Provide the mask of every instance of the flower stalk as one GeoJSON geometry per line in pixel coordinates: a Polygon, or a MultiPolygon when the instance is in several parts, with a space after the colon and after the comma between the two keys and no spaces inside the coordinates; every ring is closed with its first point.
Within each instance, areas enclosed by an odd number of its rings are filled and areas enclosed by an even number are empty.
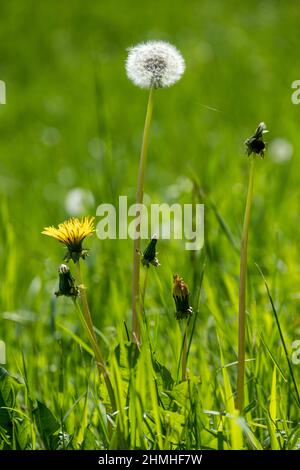
{"type": "MultiPolygon", "coordinates": [[[[177,320],[184,321],[184,327],[181,354],[182,382],[183,381],[187,380],[187,368],[188,346],[188,327],[190,318],[193,314],[193,310],[190,304],[190,294],[188,286],[183,279],[178,275],[176,273],[173,277],[173,297],[175,304],[176,310],[175,315],[177,320]]],[[[179,372],[179,365],[178,367],[178,374],[179,372]]]]}
{"type": "Polygon", "coordinates": [[[83,282],[81,270],[80,261],[78,261],[77,266],[77,272],[79,284],[80,294],[81,299],[82,303],[82,310],[76,298],[73,299],[76,308],[80,319],[83,326],[88,336],[91,346],[93,350],[100,380],[103,374],[103,376],[107,389],[110,399],[113,410],[116,410],[116,403],[115,396],[107,368],[104,361],[102,353],[98,344],[94,329],[93,323],[90,311],[85,288],[83,282]]]}
{"type": "MultiPolygon", "coordinates": [[[[132,288],[132,327],[133,341],[140,345],[141,340],[140,331],[140,320],[139,318],[141,314],[140,303],[140,260],[139,256],[140,250],[140,240],[139,233],[136,233],[133,249],[133,265],[132,288]]],[[[144,182],[145,168],[149,144],[149,139],[153,110],[153,100],[154,88],[150,87],[146,115],[143,136],[140,159],[137,184],[136,200],[136,204],[143,204],[144,182]]],[[[141,226],[141,211],[139,215],[137,228],[141,226]]]]}
{"type": "Polygon", "coordinates": [[[75,284],[75,280],[73,277],[67,264],[61,264],[59,270],[59,290],[55,293],[57,297],[62,296],[71,297],[73,301],[82,324],[91,344],[95,358],[100,381],[103,375],[104,379],[110,399],[111,405],[114,411],[116,410],[116,402],[114,392],[101,350],[98,344],[89,307],[81,271],[81,260],[86,258],[88,252],[82,245],[84,240],[94,233],[94,217],[87,216],[80,219],[76,218],[69,219],[55,227],[51,226],[45,228],[42,233],[55,239],[67,247],[67,252],[64,259],[68,262],[72,260],[77,268],[77,278],[79,285],[75,284]],[[78,296],[80,296],[82,305],[82,310],[78,302],[78,296]]]}
{"type": "Polygon", "coordinates": [[[250,160],[250,164],[248,186],[244,220],[241,243],[240,260],[239,296],[238,334],[238,355],[237,378],[237,390],[236,407],[239,412],[242,412],[244,405],[245,366],[245,351],[246,347],[245,343],[246,327],[246,296],[247,274],[247,264],[248,242],[250,218],[253,197],[254,175],[256,155],[258,155],[263,159],[266,146],[263,137],[263,135],[268,132],[265,122],[261,122],[258,126],[253,136],[245,140],[246,151],[250,160]]]}
{"type": "Polygon", "coordinates": [[[188,319],[186,319],[185,322],[184,333],[183,338],[182,357],[182,381],[188,380],[187,379],[187,365],[188,345],[188,319]]]}
{"type": "Polygon", "coordinates": [[[246,319],[246,293],[247,271],[247,251],[251,209],[253,198],[254,172],[255,166],[255,157],[251,157],[248,187],[244,221],[241,244],[240,261],[239,301],[238,337],[238,366],[237,389],[237,394],[236,407],[241,413],[244,403],[244,388],[245,366],[245,341],[246,319]]]}
{"type": "MultiPolygon", "coordinates": [[[[143,200],[144,182],[145,168],[149,143],[149,138],[153,109],[153,100],[154,90],[157,89],[171,86],[180,79],[185,70],[185,62],[179,51],[172,45],[164,41],[148,41],[137,45],[128,49],[128,56],[126,62],[126,70],[128,78],[136,85],[141,88],[149,89],[149,94],[140,158],[137,184],[136,201],[137,205],[142,204],[143,200]]],[[[137,227],[141,228],[141,212],[139,212],[138,220],[133,249],[132,299],[132,329],[133,341],[139,345],[141,341],[140,317],[142,313],[140,302],[140,265],[139,261],[140,247],[140,234],[137,227]]]]}

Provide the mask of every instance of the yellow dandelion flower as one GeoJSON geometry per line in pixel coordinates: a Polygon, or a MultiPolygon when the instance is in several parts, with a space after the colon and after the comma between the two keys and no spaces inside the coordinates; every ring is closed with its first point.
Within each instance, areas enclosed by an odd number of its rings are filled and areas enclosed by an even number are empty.
{"type": "Polygon", "coordinates": [[[83,240],[94,232],[94,223],[95,217],[87,216],[80,219],[76,218],[72,218],[58,225],[58,228],[51,226],[45,228],[42,233],[46,235],[56,239],[67,247],[68,251],[65,258],[68,262],[71,258],[75,263],[81,258],[85,258],[87,254],[87,250],[83,250],[82,244],[83,240]]]}

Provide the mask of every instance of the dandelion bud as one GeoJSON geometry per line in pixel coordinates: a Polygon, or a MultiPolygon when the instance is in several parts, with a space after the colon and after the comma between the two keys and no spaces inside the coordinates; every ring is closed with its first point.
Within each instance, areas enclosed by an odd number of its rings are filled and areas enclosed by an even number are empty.
{"type": "Polygon", "coordinates": [[[126,70],[128,78],[136,85],[142,88],[161,88],[171,86],[180,79],[185,69],[185,63],[182,56],[176,47],[164,41],[147,41],[149,42],[139,44],[135,47],[129,48],[129,52],[126,64],[126,70]]]}
{"type": "Polygon", "coordinates": [[[75,281],[70,272],[70,270],[68,266],[64,264],[61,264],[59,268],[59,289],[55,294],[57,297],[60,296],[77,297],[79,293],[79,288],[75,285],[75,281]]]}
{"type": "Polygon", "coordinates": [[[252,153],[257,154],[259,154],[263,159],[264,157],[264,153],[266,146],[266,145],[263,139],[263,134],[268,132],[265,122],[261,122],[258,126],[256,130],[254,135],[245,141],[246,151],[249,157],[252,153]]]}
{"type": "Polygon", "coordinates": [[[159,266],[159,262],[156,256],[156,250],[157,238],[156,234],[154,234],[151,239],[151,240],[146,249],[142,254],[142,259],[141,261],[143,265],[149,267],[151,263],[155,267],[159,266]]]}
{"type": "Polygon", "coordinates": [[[184,281],[179,275],[175,274],[173,277],[173,296],[175,303],[176,307],[176,311],[175,315],[178,320],[189,318],[193,314],[193,310],[189,303],[189,290],[187,285],[184,281]]]}

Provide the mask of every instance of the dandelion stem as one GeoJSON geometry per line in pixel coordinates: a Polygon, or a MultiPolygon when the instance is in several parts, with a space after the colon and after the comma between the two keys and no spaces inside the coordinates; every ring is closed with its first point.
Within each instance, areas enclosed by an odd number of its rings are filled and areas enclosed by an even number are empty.
{"type": "Polygon", "coordinates": [[[188,347],[188,343],[187,339],[188,333],[188,318],[185,322],[184,333],[183,339],[182,356],[182,381],[188,380],[187,379],[187,372],[186,374],[187,367],[187,363],[188,347]]]}
{"type": "Polygon", "coordinates": [[[146,267],[146,270],[144,280],[142,294],[141,310],[144,314],[145,308],[145,299],[147,287],[148,275],[149,267],[146,267]]]}
{"type": "MultiPolygon", "coordinates": [[[[134,241],[133,252],[133,265],[132,288],[132,327],[133,341],[140,345],[141,340],[140,335],[140,323],[139,319],[140,311],[140,254],[139,256],[140,249],[140,238],[138,235],[134,241]]],[[[137,183],[136,204],[143,204],[144,181],[145,167],[148,152],[150,128],[151,124],[153,108],[153,99],[154,89],[152,86],[149,91],[149,95],[145,121],[141,151],[137,183]]],[[[139,213],[138,224],[137,226],[140,230],[141,220],[141,213],[139,213]]]]}
{"type": "Polygon", "coordinates": [[[85,288],[83,282],[80,264],[78,260],[77,267],[78,282],[80,286],[80,292],[82,303],[82,310],[76,299],[74,299],[74,303],[76,307],[79,317],[84,328],[88,336],[91,345],[93,350],[100,380],[103,374],[104,379],[110,399],[112,408],[116,411],[116,404],[115,397],[108,370],[107,370],[103,356],[97,341],[96,335],[95,335],[93,323],[89,307],[85,288]]]}
{"type": "Polygon", "coordinates": [[[243,408],[244,402],[245,357],[245,340],[246,318],[246,290],[247,268],[247,252],[250,217],[253,195],[254,174],[255,162],[255,157],[251,158],[249,177],[247,196],[241,244],[240,261],[239,301],[238,340],[238,364],[237,387],[237,391],[236,408],[241,412],[243,408]]]}

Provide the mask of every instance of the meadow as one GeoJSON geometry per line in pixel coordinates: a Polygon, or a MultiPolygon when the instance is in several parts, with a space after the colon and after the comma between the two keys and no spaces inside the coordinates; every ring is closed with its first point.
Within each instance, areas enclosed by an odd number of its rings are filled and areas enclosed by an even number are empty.
{"type": "MultiPolygon", "coordinates": [[[[300,105],[292,104],[292,81],[300,79],[298,42],[300,11],[297,1],[255,0],[242,2],[217,0],[109,1],[56,0],[44,2],[1,1],[0,52],[0,79],[6,82],[7,103],[0,106],[0,338],[5,343],[6,359],[0,367],[0,449],[221,449],[298,449],[300,445],[299,396],[300,285],[299,224],[300,143],[299,132],[300,105]],[[142,327],[143,340],[139,349],[131,339],[132,240],[99,240],[96,235],[83,242],[89,253],[81,267],[97,339],[104,354],[116,401],[113,407],[103,380],[99,379],[91,346],[70,298],[54,295],[58,288],[58,268],[66,252],[62,245],[41,234],[45,226],[57,225],[70,217],[95,216],[99,203],[117,204],[119,195],[127,195],[130,204],[135,201],[136,183],[148,92],[133,85],[125,75],[126,48],[150,39],[166,40],[179,48],[187,67],[181,80],[170,88],[156,90],[145,180],[146,203],[205,203],[205,243],[201,251],[188,251],[181,240],[157,240],[159,267],[149,266],[142,327]],[[256,159],[253,206],[249,231],[246,348],[245,401],[241,414],[235,410],[237,371],[238,313],[240,245],[246,199],[249,164],[244,143],[262,120],[268,125],[266,157],[256,159]],[[176,272],[188,283],[193,311],[189,327],[187,380],[181,380],[183,324],[176,319],[171,283],[176,272]]],[[[143,277],[147,268],[140,266],[143,277]]]]}

